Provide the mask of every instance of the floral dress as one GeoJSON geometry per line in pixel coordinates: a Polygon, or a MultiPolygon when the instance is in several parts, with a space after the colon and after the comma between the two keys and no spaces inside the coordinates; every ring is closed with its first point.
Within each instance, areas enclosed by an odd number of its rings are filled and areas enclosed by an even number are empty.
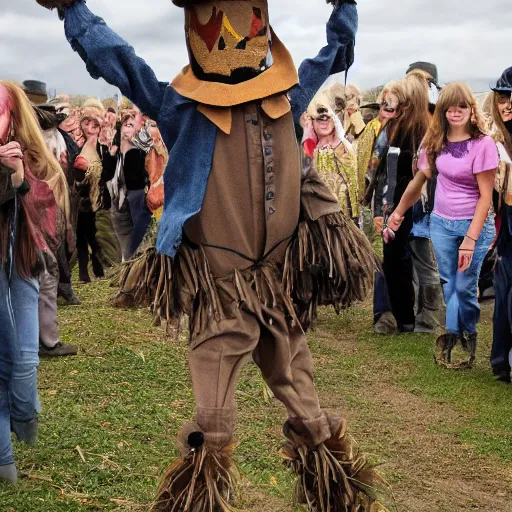
{"type": "Polygon", "coordinates": [[[317,147],[313,156],[313,165],[318,174],[325,182],[328,186],[330,190],[337,198],[343,213],[348,217],[353,218],[357,218],[359,214],[359,205],[358,201],[359,189],[357,170],[357,159],[353,149],[351,152],[341,141],[334,148],[329,145],[321,147],[317,147]]]}

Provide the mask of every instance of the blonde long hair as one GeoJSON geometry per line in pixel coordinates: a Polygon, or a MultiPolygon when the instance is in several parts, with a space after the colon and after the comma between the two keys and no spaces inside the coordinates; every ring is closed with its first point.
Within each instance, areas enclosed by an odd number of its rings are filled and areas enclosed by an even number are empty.
{"type": "Polygon", "coordinates": [[[400,147],[408,143],[415,151],[419,146],[429,126],[430,118],[428,109],[429,105],[428,98],[428,88],[425,80],[417,75],[413,74],[403,78],[392,82],[386,86],[382,92],[382,97],[386,93],[392,93],[398,98],[398,117],[390,121],[389,126],[389,137],[390,145],[400,147]]]}
{"type": "Polygon", "coordinates": [[[67,181],[60,164],[47,147],[34,111],[25,93],[20,86],[13,82],[0,80],[0,87],[6,88],[13,102],[12,114],[15,139],[20,145],[31,173],[38,179],[47,183],[54,194],[56,202],[66,219],[66,224],[70,226],[70,215],[69,192],[67,181]]]}
{"type": "Polygon", "coordinates": [[[441,92],[435,110],[432,122],[425,138],[423,145],[428,155],[430,169],[435,170],[435,161],[437,157],[442,151],[446,141],[449,125],[446,115],[447,110],[451,107],[456,106],[468,107],[472,110],[469,133],[472,138],[478,138],[489,134],[486,124],[485,116],[481,112],[476,99],[468,85],[461,82],[454,82],[444,87],[441,92]]]}

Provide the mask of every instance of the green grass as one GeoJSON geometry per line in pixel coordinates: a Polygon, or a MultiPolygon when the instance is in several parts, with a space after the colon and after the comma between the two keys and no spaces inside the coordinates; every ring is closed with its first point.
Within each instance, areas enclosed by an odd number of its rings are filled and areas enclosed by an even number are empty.
{"type": "MultiPolygon", "coordinates": [[[[96,282],[78,289],[84,306],[60,308],[62,341],[79,343],[79,357],[43,361],[40,367],[40,393],[43,409],[40,419],[40,441],[36,449],[16,444],[15,451],[21,477],[17,488],[0,484],[0,510],[22,512],[118,510],[138,511],[147,510],[163,468],[177,456],[173,440],[180,426],[193,415],[193,397],[188,373],[186,339],[174,343],[164,337],[160,328],[153,327],[149,314],[142,310],[118,311],[107,305],[113,290],[106,282],[96,282]]],[[[388,370],[383,385],[394,385],[424,399],[434,407],[439,404],[459,412],[458,420],[452,424],[442,423],[433,429],[476,447],[480,454],[499,458],[506,463],[512,462],[512,412],[511,389],[493,381],[486,360],[489,348],[490,325],[483,323],[478,367],[468,372],[451,372],[435,366],[432,358],[433,337],[413,335],[383,338],[372,335],[371,315],[364,305],[338,315],[322,311],[317,329],[311,333],[310,340],[317,366],[317,383],[323,406],[349,412],[354,432],[375,461],[388,456],[389,438],[395,435],[392,427],[404,421],[400,416],[389,417],[385,435],[374,434],[369,423],[379,416],[378,406],[368,385],[375,380],[375,359],[388,370]],[[344,337],[351,340],[342,350],[336,347],[336,340],[344,337]]],[[[241,441],[235,458],[244,476],[242,503],[250,510],[290,510],[292,478],[282,465],[277,453],[282,439],[280,431],[286,413],[277,401],[267,399],[257,368],[249,363],[243,371],[237,394],[239,417],[237,436],[241,441]]],[[[391,482],[400,476],[386,474],[391,482]]]]}
{"type": "MultiPolygon", "coordinates": [[[[79,290],[84,307],[69,307],[60,309],[62,340],[80,344],[81,356],[54,360],[43,360],[40,367],[39,385],[43,411],[40,417],[39,445],[32,449],[20,444],[15,445],[16,459],[22,477],[16,489],[0,484],[0,510],[5,511],[146,510],[154,494],[160,473],[177,455],[173,440],[180,426],[193,415],[193,399],[187,366],[187,349],[185,341],[174,343],[162,336],[161,329],[153,327],[148,312],[115,310],[106,305],[113,290],[104,282],[91,284],[79,290]]],[[[239,406],[245,420],[237,432],[243,441],[237,453],[237,460],[243,472],[256,484],[268,487],[268,493],[279,496],[282,490],[291,488],[291,478],[281,465],[277,452],[279,448],[279,426],[283,412],[277,404],[266,401],[261,380],[253,365],[247,365],[238,392],[239,406]]]]}
{"type": "Polygon", "coordinates": [[[357,355],[358,364],[370,364],[373,353],[388,362],[393,372],[389,378],[406,390],[435,404],[447,404],[458,412],[460,421],[450,426],[443,425],[438,428],[440,433],[448,433],[459,438],[461,442],[468,442],[475,446],[480,455],[495,456],[506,462],[512,462],[512,387],[494,380],[489,365],[490,346],[492,342],[492,326],[490,307],[487,303],[483,308],[483,319],[479,327],[479,341],[476,366],[471,370],[449,370],[435,365],[433,361],[433,336],[416,334],[385,337],[375,335],[369,326],[368,311],[364,308],[356,308],[346,312],[337,318],[330,314],[325,314],[325,319],[320,323],[322,330],[329,330],[334,333],[343,332],[349,327],[364,325],[365,329],[359,329],[356,334],[357,341],[364,350],[357,355]]]}

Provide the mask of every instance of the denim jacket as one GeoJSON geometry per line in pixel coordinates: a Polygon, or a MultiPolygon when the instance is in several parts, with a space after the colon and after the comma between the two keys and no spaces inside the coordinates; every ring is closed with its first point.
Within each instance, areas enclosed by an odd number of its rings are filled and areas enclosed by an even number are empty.
{"type": "MultiPolygon", "coordinates": [[[[164,177],[165,198],[163,215],[160,222],[157,246],[159,252],[174,257],[181,243],[183,225],[190,218],[198,213],[201,209],[212,164],[216,138],[217,127],[197,109],[197,103],[180,95],[166,82],[160,82],[145,61],[136,55],[133,48],[108,27],[102,19],[94,15],[86,6],[84,0],[79,0],[65,11],[65,28],[66,36],[73,49],[79,53],[92,77],[96,78],[102,77],[109,83],[118,87],[122,93],[137,105],[143,113],[156,120],[169,153],[169,161],[164,177]]],[[[353,63],[355,39],[357,28],[357,7],[353,4],[343,4],[334,10],[327,24],[327,44],[315,58],[305,60],[299,68],[299,84],[288,92],[294,118],[297,122],[316,92],[330,75],[344,71],[353,63]]]]}

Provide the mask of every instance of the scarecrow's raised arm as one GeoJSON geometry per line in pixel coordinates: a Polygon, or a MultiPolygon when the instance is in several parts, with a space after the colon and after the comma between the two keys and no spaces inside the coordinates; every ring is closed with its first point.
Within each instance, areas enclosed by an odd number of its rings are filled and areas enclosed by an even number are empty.
{"type": "Polygon", "coordinates": [[[84,0],[36,0],[39,4],[50,9],[58,7],[60,17],[65,19],[65,30],[66,36],[72,47],[84,61],[91,76],[96,79],[102,77],[109,83],[119,88],[123,95],[135,103],[144,113],[152,118],[157,119],[163,100],[164,93],[168,83],[159,82],[150,66],[141,58],[136,55],[132,47],[106,25],[103,19],[93,14],[87,7],[84,0]]]}
{"type": "Polygon", "coordinates": [[[314,96],[328,77],[334,74],[346,71],[352,65],[354,58],[355,37],[358,25],[357,7],[354,0],[327,0],[336,6],[327,24],[327,46],[321,49],[316,57],[304,60],[299,69],[299,84],[290,91],[293,116],[296,123],[305,111],[314,96]]]}

